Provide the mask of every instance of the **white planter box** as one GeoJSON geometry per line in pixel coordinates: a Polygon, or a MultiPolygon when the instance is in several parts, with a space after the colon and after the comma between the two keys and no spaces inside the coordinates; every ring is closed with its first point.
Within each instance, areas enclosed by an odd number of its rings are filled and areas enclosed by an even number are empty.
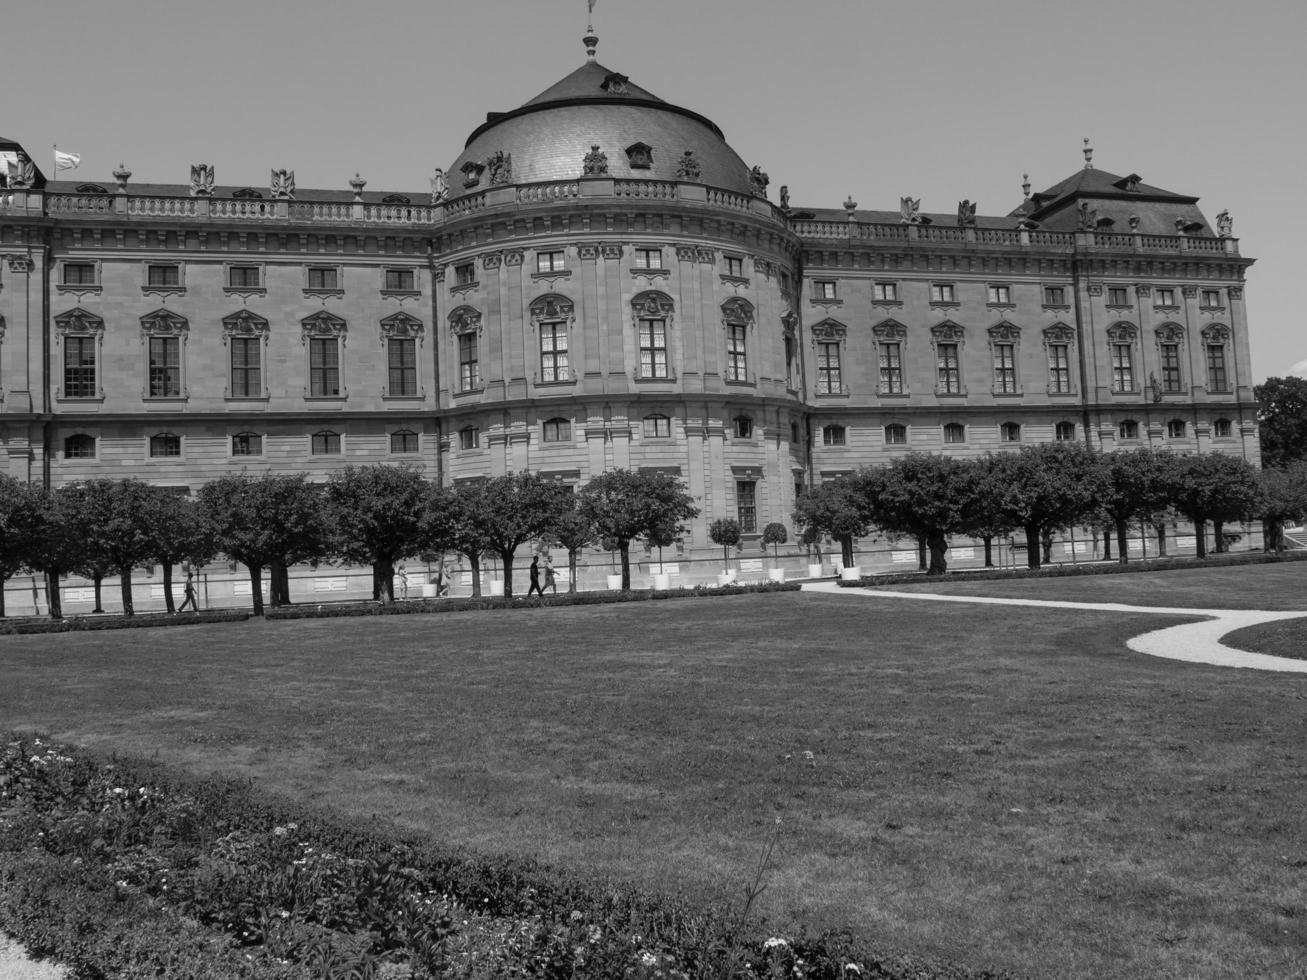
{"type": "Polygon", "coordinates": [[[436,598],[438,594],[438,585],[427,583],[422,585],[421,590],[422,596],[424,599],[429,598],[436,598]]]}
{"type": "Polygon", "coordinates": [[[808,577],[814,579],[818,579],[823,577],[823,565],[819,563],[815,564],[809,564],[807,567],[808,577]]]}
{"type": "Polygon", "coordinates": [[[772,582],[781,583],[785,582],[785,570],[782,568],[775,568],[768,571],[768,580],[772,582]]]}
{"type": "Polygon", "coordinates": [[[733,571],[726,571],[717,575],[717,584],[720,586],[724,586],[732,584],[736,581],[737,572],[733,571]]]}
{"type": "Polygon", "coordinates": [[[843,567],[840,574],[843,581],[859,581],[861,577],[859,566],[852,566],[850,567],[843,567]]]}
{"type": "Polygon", "coordinates": [[[652,586],[655,591],[664,591],[670,589],[670,574],[664,573],[654,573],[652,576],[652,586]]]}
{"type": "Polygon", "coordinates": [[[622,586],[622,576],[619,574],[610,574],[606,576],[606,582],[608,590],[620,590],[622,586]]]}
{"type": "Polygon", "coordinates": [[[490,596],[503,596],[505,584],[503,579],[490,579],[488,586],[488,591],[490,596]]]}

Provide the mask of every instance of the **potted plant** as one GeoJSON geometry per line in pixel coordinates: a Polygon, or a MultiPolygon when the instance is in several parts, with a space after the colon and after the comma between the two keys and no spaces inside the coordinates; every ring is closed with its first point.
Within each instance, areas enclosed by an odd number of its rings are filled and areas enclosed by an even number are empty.
{"type": "Polygon", "coordinates": [[[723,586],[730,584],[735,581],[736,573],[729,569],[729,548],[738,546],[742,537],[742,531],[739,522],[730,518],[721,518],[713,521],[709,528],[709,537],[712,542],[723,547],[724,566],[723,571],[718,577],[718,584],[723,586]]]}
{"type": "Polygon", "coordinates": [[[677,535],[681,529],[673,526],[656,526],[649,529],[645,537],[648,544],[658,549],[658,570],[652,574],[653,590],[664,591],[670,589],[670,574],[666,572],[663,560],[663,548],[675,543],[677,535]]]}
{"type": "Polygon", "coordinates": [[[616,556],[619,546],[615,539],[604,537],[601,542],[602,548],[610,554],[610,571],[606,576],[606,585],[608,590],[622,590],[622,576],[616,566],[616,556]]]}
{"type": "Polygon", "coordinates": [[[773,566],[769,571],[769,580],[775,582],[785,582],[785,570],[778,567],[778,545],[788,542],[788,532],[784,525],[774,521],[765,526],[761,541],[764,552],[768,544],[772,546],[773,554],[773,566]]]}

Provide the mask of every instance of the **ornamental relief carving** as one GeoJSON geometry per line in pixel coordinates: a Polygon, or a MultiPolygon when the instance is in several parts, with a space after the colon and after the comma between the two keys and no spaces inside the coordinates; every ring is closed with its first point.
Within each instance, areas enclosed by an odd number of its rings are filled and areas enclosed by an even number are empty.
{"type": "Polygon", "coordinates": [[[641,316],[657,318],[670,316],[674,310],[673,300],[666,294],[655,291],[646,291],[639,294],[632,299],[632,309],[637,317],[641,316]]]}
{"type": "Polygon", "coordinates": [[[796,336],[799,319],[797,315],[791,310],[787,310],[781,317],[783,336],[787,338],[792,338],[796,336]]]}
{"type": "Polygon", "coordinates": [[[873,326],[872,331],[878,341],[901,341],[907,339],[907,327],[897,321],[890,319],[873,326]]]}
{"type": "Polygon", "coordinates": [[[61,334],[75,334],[79,335],[96,334],[103,334],[105,329],[103,319],[79,307],[58,316],[54,320],[56,328],[61,334]]]}
{"type": "Polygon", "coordinates": [[[1152,286],[1149,284],[1137,284],[1135,287],[1136,296],[1140,298],[1146,298],[1151,296],[1152,286]]]}
{"type": "Polygon", "coordinates": [[[4,317],[0,314],[0,343],[2,343],[4,339],[6,331],[6,326],[4,317]]]}
{"type": "Polygon", "coordinates": [[[593,243],[582,243],[577,246],[579,260],[594,260],[598,258],[599,254],[600,246],[593,243]]]}
{"type": "Polygon", "coordinates": [[[753,325],[755,318],[753,305],[741,297],[734,297],[725,301],[721,306],[722,313],[724,322],[729,323],[753,325]]]}
{"type": "Polygon", "coordinates": [[[696,247],[695,259],[700,263],[709,264],[715,264],[716,260],[716,251],[710,248],[700,247],[696,247]]]}
{"type": "Polygon", "coordinates": [[[1137,335],[1137,328],[1132,324],[1125,322],[1120,322],[1108,327],[1106,332],[1109,340],[1115,343],[1133,343],[1137,335]]]}
{"type": "Polygon", "coordinates": [[[247,310],[242,310],[223,318],[222,322],[225,342],[226,338],[234,336],[243,337],[261,337],[266,344],[269,338],[269,324],[267,320],[247,310]]]}
{"type": "Polygon", "coordinates": [[[1075,333],[1072,327],[1062,323],[1056,323],[1045,328],[1042,332],[1045,345],[1052,344],[1070,344],[1074,342],[1075,333]]]}
{"type": "Polygon", "coordinates": [[[1228,287],[1228,294],[1230,299],[1234,300],[1243,298],[1243,286],[1235,286],[1233,285],[1228,287]]]}
{"type": "Polygon", "coordinates": [[[1197,297],[1198,291],[1197,287],[1193,285],[1183,285],[1181,288],[1183,297],[1187,299],[1192,299],[1197,297]]]}
{"type": "Polygon", "coordinates": [[[1088,295],[1095,297],[1099,297],[1103,296],[1104,286],[1102,282],[1090,282],[1087,286],[1088,295]]]}
{"type": "Polygon", "coordinates": [[[817,324],[813,325],[810,329],[814,342],[818,340],[833,341],[844,341],[847,336],[847,327],[838,321],[830,320],[825,320],[817,324]]]}
{"type": "Polygon", "coordinates": [[[302,343],[306,343],[309,338],[338,338],[344,343],[347,332],[346,320],[325,311],[321,311],[301,320],[302,330],[302,343]]]}
{"type": "Polygon", "coordinates": [[[520,249],[511,249],[503,251],[503,256],[504,264],[510,267],[522,266],[524,258],[524,251],[520,249]]]}
{"type": "Polygon", "coordinates": [[[679,244],[675,246],[675,253],[678,260],[684,262],[691,262],[695,261],[696,255],[696,250],[694,246],[690,245],[681,245],[679,244]]]}
{"type": "Polygon", "coordinates": [[[601,256],[606,259],[621,259],[623,252],[623,246],[619,243],[601,243],[599,247],[601,256]]]}
{"type": "Polygon", "coordinates": [[[34,260],[28,256],[12,255],[6,256],[9,271],[15,273],[31,273],[34,268],[34,260]]]}
{"type": "Polygon", "coordinates": [[[1155,332],[1156,339],[1159,344],[1164,343],[1179,343],[1183,342],[1185,335],[1184,328],[1178,324],[1172,323],[1167,323],[1158,327],[1155,332]]]}
{"type": "Polygon", "coordinates": [[[474,332],[480,334],[482,327],[482,316],[480,312],[470,306],[461,306],[452,311],[449,315],[449,320],[451,332],[458,335],[474,332]]]}
{"type": "Polygon", "coordinates": [[[189,331],[188,321],[183,317],[171,311],[161,309],[140,318],[142,337],[161,336],[180,337],[185,338],[189,331]]]}
{"type": "Polygon", "coordinates": [[[1228,342],[1230,335],[1229,328],[1221,324],[1212,324],[1202,329],[1202,336],[1205,343],[1214,344],[1223,344],[1228,342]]]}
{"type": "Polygon", "coordinates": [[[1021,332],[1020,328],[1009,322],[1005,321],[989,328],[988,333],[991,342],[1015,342],[1020,340],[1021,332]]]}
{"type": "Polygon", "coordinates": [[[407,313],[397,312],[380,320],[380,332],[383,344],[387,339],[415,339],[421,342],[424,337],[424,326],[421,320],[407,313]]]}
{"type": "Polygon", "coordinates": [[[502,253],[498,252],[493,252],[482,255],[482,265],[483,269],[488,270],[497,269],[501,266],[503,258],[502,253]]]}
{"type": "Polygon", "coordinates": [[[959,342],[965,338],[965,329],[960,325],[951,321],[946,321],[931,328],[932,341],[959,342]]]}
{"type": "Polygon", "coordinates": [[[529,311],[533,323],[567,321],[570,325],[574,320],[574,305],[572,301],[560,295],[550,294],[537,299],[530,304],[529,311]]]}

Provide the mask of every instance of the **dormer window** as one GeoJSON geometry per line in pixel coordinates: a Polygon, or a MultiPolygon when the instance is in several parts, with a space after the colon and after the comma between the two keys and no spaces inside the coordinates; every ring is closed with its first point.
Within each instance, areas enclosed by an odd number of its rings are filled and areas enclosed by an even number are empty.
{"type": "Polygon", "coordinates": [[[411,200],[408,196],[401,194],[391,194],[383,197],[381,204],[398,205],[407,205],[411,204],[411,200]]]}
{"type": "Polygon", "coordinates": [[[628,157],[629,166],[633,169],[650,169],[652,165],[652,147],[642,142],[637,142],[627,147],[625,151],[628,157]]]}
{"type": "Polygon", "coordinates": [[[601,87],[610,94],[615,95],[627,94],[628,89],[629,77],[618,73],[611,73],[605,77],[601,87]]]}
{"type": "Polygon", "coordinates": [[[1141,178],[1138,174],[1132,173],[1121,180],[1117,185],[1129,193],[1138,193],[1141,178]]]}
{"type": "Polygon", "coordinates": [[[469,188],[477,186],[480,182],[482,173],[485,169],[484,165],[473,161],[468,161],[462,166],[461,171],[464,177],[464,187],[469,188]]]}
{"type": "Polygon", "coordinates": [[[76,192],[84,194],[107,194],[108,192],[104,186],[92,183],[80,184],[75,188],[76,192]]]}
{"type": "Polygon", "coordinates": [[[233,192],[232,197],[238,199],[263,199],[263,194],[259,191],[250,187],[246,187],[233,192]]]}

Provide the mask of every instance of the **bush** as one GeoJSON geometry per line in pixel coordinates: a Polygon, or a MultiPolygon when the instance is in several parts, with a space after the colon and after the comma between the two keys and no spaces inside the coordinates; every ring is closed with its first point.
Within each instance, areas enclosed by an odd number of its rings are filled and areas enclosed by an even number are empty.
{"type": "Polygon", "coordinates": [[[228,622],[242,622],[249,619],[251,613],[241,610],[214,610],[190,613],[172,614],[167,613],[126,616],[119,615],[113,616],[73,617],[59,620],[39,619],[0,621],[0,635],[60,633],[66,632],[146,628],[228,622]]]}

